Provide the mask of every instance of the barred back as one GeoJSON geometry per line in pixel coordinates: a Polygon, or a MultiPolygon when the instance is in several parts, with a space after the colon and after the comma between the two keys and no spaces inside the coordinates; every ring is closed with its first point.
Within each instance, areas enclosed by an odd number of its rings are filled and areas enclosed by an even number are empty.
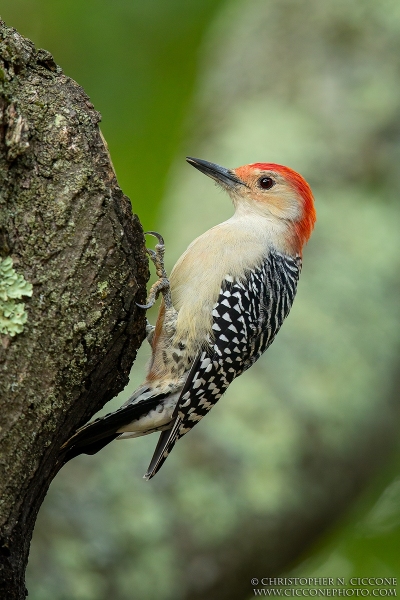
{"type": "Polygon", "coordinates": [[[205,350],[200,353],[191,368],[174,413],[175,421],[171,430],[163,432],[146,476],[151,478],[162,465],[177,440],[189,431],[215,404],[233,380],[255,363],[272,342],[289,312],[293,302],[301,269],[301,256],[291,257],[272,250],[261,265],[253,271],[247,273],[243,279],[238,280],[227,274],[222,283],[219,297],[212,311],[213,321],[212,332],[205,350]]]}

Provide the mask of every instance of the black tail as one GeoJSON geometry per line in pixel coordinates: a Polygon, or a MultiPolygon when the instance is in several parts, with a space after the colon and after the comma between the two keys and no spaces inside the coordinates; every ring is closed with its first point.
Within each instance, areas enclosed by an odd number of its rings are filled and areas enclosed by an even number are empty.
{"type": "Polygon", "coordinates": [[[111,442],[118,437],[119,433],[115,433],[96,441],[98,442],[90,443],[88,442],[86,445],[82,446],[75,445],[66,450],[65,446],[61,451],[62,463],[65,464],[77,456],[81,454],[86,454],[91,455],[95,454],[111,442]]]}
{"type": "Polygon", "coordinates": [[[62,446],[61,451],[60,458],[63,464],[82,453],[91,455],[96,453],[120,435],[117,431],[122,427],[138,419],[149,412],[154,409],[167,394],[160,394],[134,404],[129,404],[122,407],[116,411],[94,421],[82,427],[62,446]]]}
{"type": "Polygon", "coordinates": [[[163,464],[179,438],[179,428],[181,424],[181,419],[177,417],[171,429],[162,431],[150,464],[144,477],[146,480],[150,480],[159,470],[163,464]]]}

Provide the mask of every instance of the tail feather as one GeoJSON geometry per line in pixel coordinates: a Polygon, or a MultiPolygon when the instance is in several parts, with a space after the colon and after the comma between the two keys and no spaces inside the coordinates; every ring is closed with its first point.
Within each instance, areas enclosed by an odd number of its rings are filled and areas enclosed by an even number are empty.
{"type": "Polygon", "coordinates": [[[85,447],[73,446],[68,449],[67,450],[64,456],[62,456],[62,460],[63,464],[65,464],[77,456],[81,454],[86,454],[91,455],[95,454],[107,445],[118,437],[119,433],[114,433],[102,439],[92,443],[88,443],[85,447]]]}
{"type": "Polygon", "coordinates": [[[90,454],[95,454],[118,436],[117,431],[122,427],[138,419],[149,412],[154,409],[167,394],[159,394],[136,403],[125,405],[116,411],[83,426],[62,446],[61,450],[63,463],[67,462],[76,456],[83,453],[90,454]]]}
{"type": "Polygon", "coordinates": [[[194,375],[197,371],[201,356],[200,352],[192,364],[192,365],[183,388],[180,392],[179,398],[175,407],[173,415],[174,421],[171,428],[161,433],[160,437],[149,466],[144,476],[145,480],[150,480],[159,470],[170,453],[178,439],[186,432],[180,432],[180,428],[182,423],[182,419],[179,415],[179,408],[183,397],[192,384],[194,375]]]}
{"type": "Polygon", "coordinates": [[[165,461],[178,439],[179,429],[181,422],[181,418],[177,417],[171,429],[162,431],[149,466],[144,476],[144,479],[149,480],[157,473],[165,461]]]}

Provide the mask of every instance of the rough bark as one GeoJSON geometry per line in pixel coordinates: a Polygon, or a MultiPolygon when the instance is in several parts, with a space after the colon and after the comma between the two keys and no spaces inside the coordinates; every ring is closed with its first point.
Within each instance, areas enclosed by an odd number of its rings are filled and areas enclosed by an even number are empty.
{"type": "Polygon", "coordinates": [[[100,118],[81,87],[64,74],[47,51],[37,50],[31,42],[0,21],[0,260],[11,256],[14,270],[34,286],[32,296],[24,298],[28,316],[22,334],[0,336],[0,597],[10,600],[25,598],[24,574],[31,536],[37,513],[52,479],[58,470],[57,457],[60,446],[75,428],[87,420],[126,385],[133,360],[145,334],[145,316],[134,302],[144,302],[148,268],[141,225],[137,217],[132,215],[130,202],[118,186],[110,158],[98,126],[100,118]]]}

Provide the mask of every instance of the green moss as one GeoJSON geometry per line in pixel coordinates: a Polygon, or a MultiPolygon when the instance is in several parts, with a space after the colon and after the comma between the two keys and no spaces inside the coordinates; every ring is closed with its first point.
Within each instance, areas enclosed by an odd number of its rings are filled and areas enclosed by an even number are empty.
{"type": "Polygon", "coordinates": [[[56,127],[58,127],[66,122],[65,116],[61,114],[56,114],[55,117],[55,123],[56,127]]]}
{"type": "Polygon", "coordinates": [[[107,281],[103,281],[103,282],[98,283],[98,291],[102,299],[106,298],[109,292],[108,287],[108,283],[107,281]]]}
{"type": "Polygon", "coordinates": [[[23,276],[16,273],[13,267],[13,262],[10,256],[4,259],[0,259],[0,333],[15,336],[23,331],[24,325],[27,321],[27,313],[25,310],[25,304],[15,301],[21,299],[25,296],[31,297],[33,292],[31,284],[25,280],[23,276]]]}

